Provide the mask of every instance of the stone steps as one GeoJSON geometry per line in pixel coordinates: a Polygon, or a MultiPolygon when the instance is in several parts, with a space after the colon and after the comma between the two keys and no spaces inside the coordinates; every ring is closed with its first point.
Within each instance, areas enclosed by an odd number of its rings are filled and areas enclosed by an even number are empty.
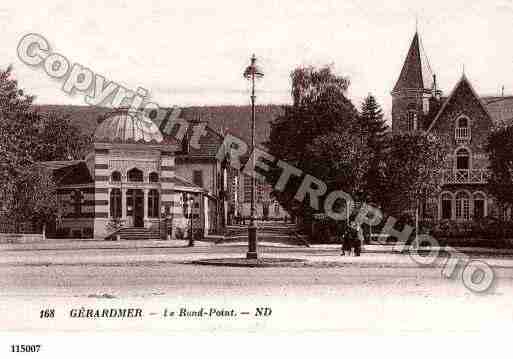
{"type": "Polygon", "coordinates": [[[129,227],[131,228],[123,228],[105,238],[108,240],[116,240],[116,234],[118,234],[121,240],[159,240],[160,236],[158,231],[152,230],[145,228],[129,227]]]}

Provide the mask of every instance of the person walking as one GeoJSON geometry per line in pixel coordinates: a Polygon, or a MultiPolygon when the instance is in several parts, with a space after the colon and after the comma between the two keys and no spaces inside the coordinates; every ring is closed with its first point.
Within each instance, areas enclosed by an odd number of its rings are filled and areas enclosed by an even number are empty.
{"type": "Polygon", "coordinates": [[[351,253],[352,244],[356,235],[354,222],[350,222],[345,231],[343,235],[342,241],[341,256],[344,256],[347,251],[347,255],[350,255],[351,253]]]}
{"type": "Polygon", "coordinates": [[[363,241],[364,241],[363,230],[360,224],[355,222],[353,222],[354,224],[355,234],[353,242],[354,254],[356,256],[360,256],[361,253],[361,249],[363,241]]]}

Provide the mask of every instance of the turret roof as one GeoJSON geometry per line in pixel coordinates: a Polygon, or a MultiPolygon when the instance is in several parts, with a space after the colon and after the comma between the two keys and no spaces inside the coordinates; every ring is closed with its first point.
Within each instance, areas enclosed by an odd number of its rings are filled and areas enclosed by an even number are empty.
{"type": "Polygon", "coordinates": [[[416,32],[413,38],[401,72],[393,91],[399,91],[405,89],[411,89],[430,90],[433,88],[434,80],[433,73],[427,56],[423,48],[418,32],[416,32]]]}

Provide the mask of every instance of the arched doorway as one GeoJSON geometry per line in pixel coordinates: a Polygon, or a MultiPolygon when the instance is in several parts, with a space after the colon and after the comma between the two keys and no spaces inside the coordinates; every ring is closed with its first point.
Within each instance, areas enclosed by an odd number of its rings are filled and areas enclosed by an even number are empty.
{"type": "Polygon", "coordinates": [[[132,217],[134,227],[144,227],[144,192],[140,189],[127,189],[127,216],[132,217]]]}
{"type": "Polygon", "coordinates": [[[461,191],[463,192],[458,192],[456,196],[456,219],[466,221],[470,220],[470,198],[469,193],[461,191]]]}

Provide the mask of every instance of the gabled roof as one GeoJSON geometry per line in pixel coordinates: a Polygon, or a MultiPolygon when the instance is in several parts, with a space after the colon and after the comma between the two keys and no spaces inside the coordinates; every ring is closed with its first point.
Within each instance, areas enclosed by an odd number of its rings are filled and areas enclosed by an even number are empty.
{"type": "Polygon", "coordinates": [[[462,86],[466,85],[470,90],[473,96],[483,110],[489,117],[493,122],[493,117],[490,113],[485,105],[481,99],[477,94],[472,85],[464,73],[452,91],[450,95],[444,103],[437,114],[427,130],[428,133],[434,126],[439,118],[444,112],[453,99],[455,95],[462,86]]]}
{"type": "Polygon", "coordinates": [[[38,164],[44,168],[48,169],[52,172],[58,186],[68,185],[87,184],[94,183],[90,173],[85,161],[78,160],[76,161],[51,161],[39,162],[38,164]]]}
{"type": "MultiPolygon", "coordinates": [[[[209,123],[205,121],[201,121],[199,117],[195,120],[189,118],[185,118],[181,109],[176,109],[172,112],[174,117],[186,120],[188,124],[187,132],[182,141],[190,141],[191,137],[194,133],[196,126],[204,125],[204,131],[199,138],[199,148],[196,148],[190,145],[186,154],[179,152],[176,154],[181,155],[185,155],[189,158],[215,159],[218,151],[224,140],[223,136],[211,127],[209,123]]],[[[164,119],[160,127],[165,138],[171,138],[178,142],[177,135],[180,130],[180,126],[175,126],[172,118],[164,119]]]]}
{"type": "Polygon", "coordinates": [[[55,170],[75,165],[82,162],[84,162],[80,160],[71,160],[67,161],[45,161],[39,162],[39,165],[51,170],[55,170]]]}
{"type": "Polygon", "coordinates": [[[418,32],[416,32],[413,38],[400,75],[393,90],[395,92],[404,89],[432,89],[434,81],[433,74],[428,58],[422,46],[418,32]]]}
{"type": "Polygon", "coordinates": [[[196,185],[182,177],[179,176],[175,174],[174,181],[174,189],[178,191],[189,192],[202,193],[207,193],[208,191],[202,187],[196,185]]]}

